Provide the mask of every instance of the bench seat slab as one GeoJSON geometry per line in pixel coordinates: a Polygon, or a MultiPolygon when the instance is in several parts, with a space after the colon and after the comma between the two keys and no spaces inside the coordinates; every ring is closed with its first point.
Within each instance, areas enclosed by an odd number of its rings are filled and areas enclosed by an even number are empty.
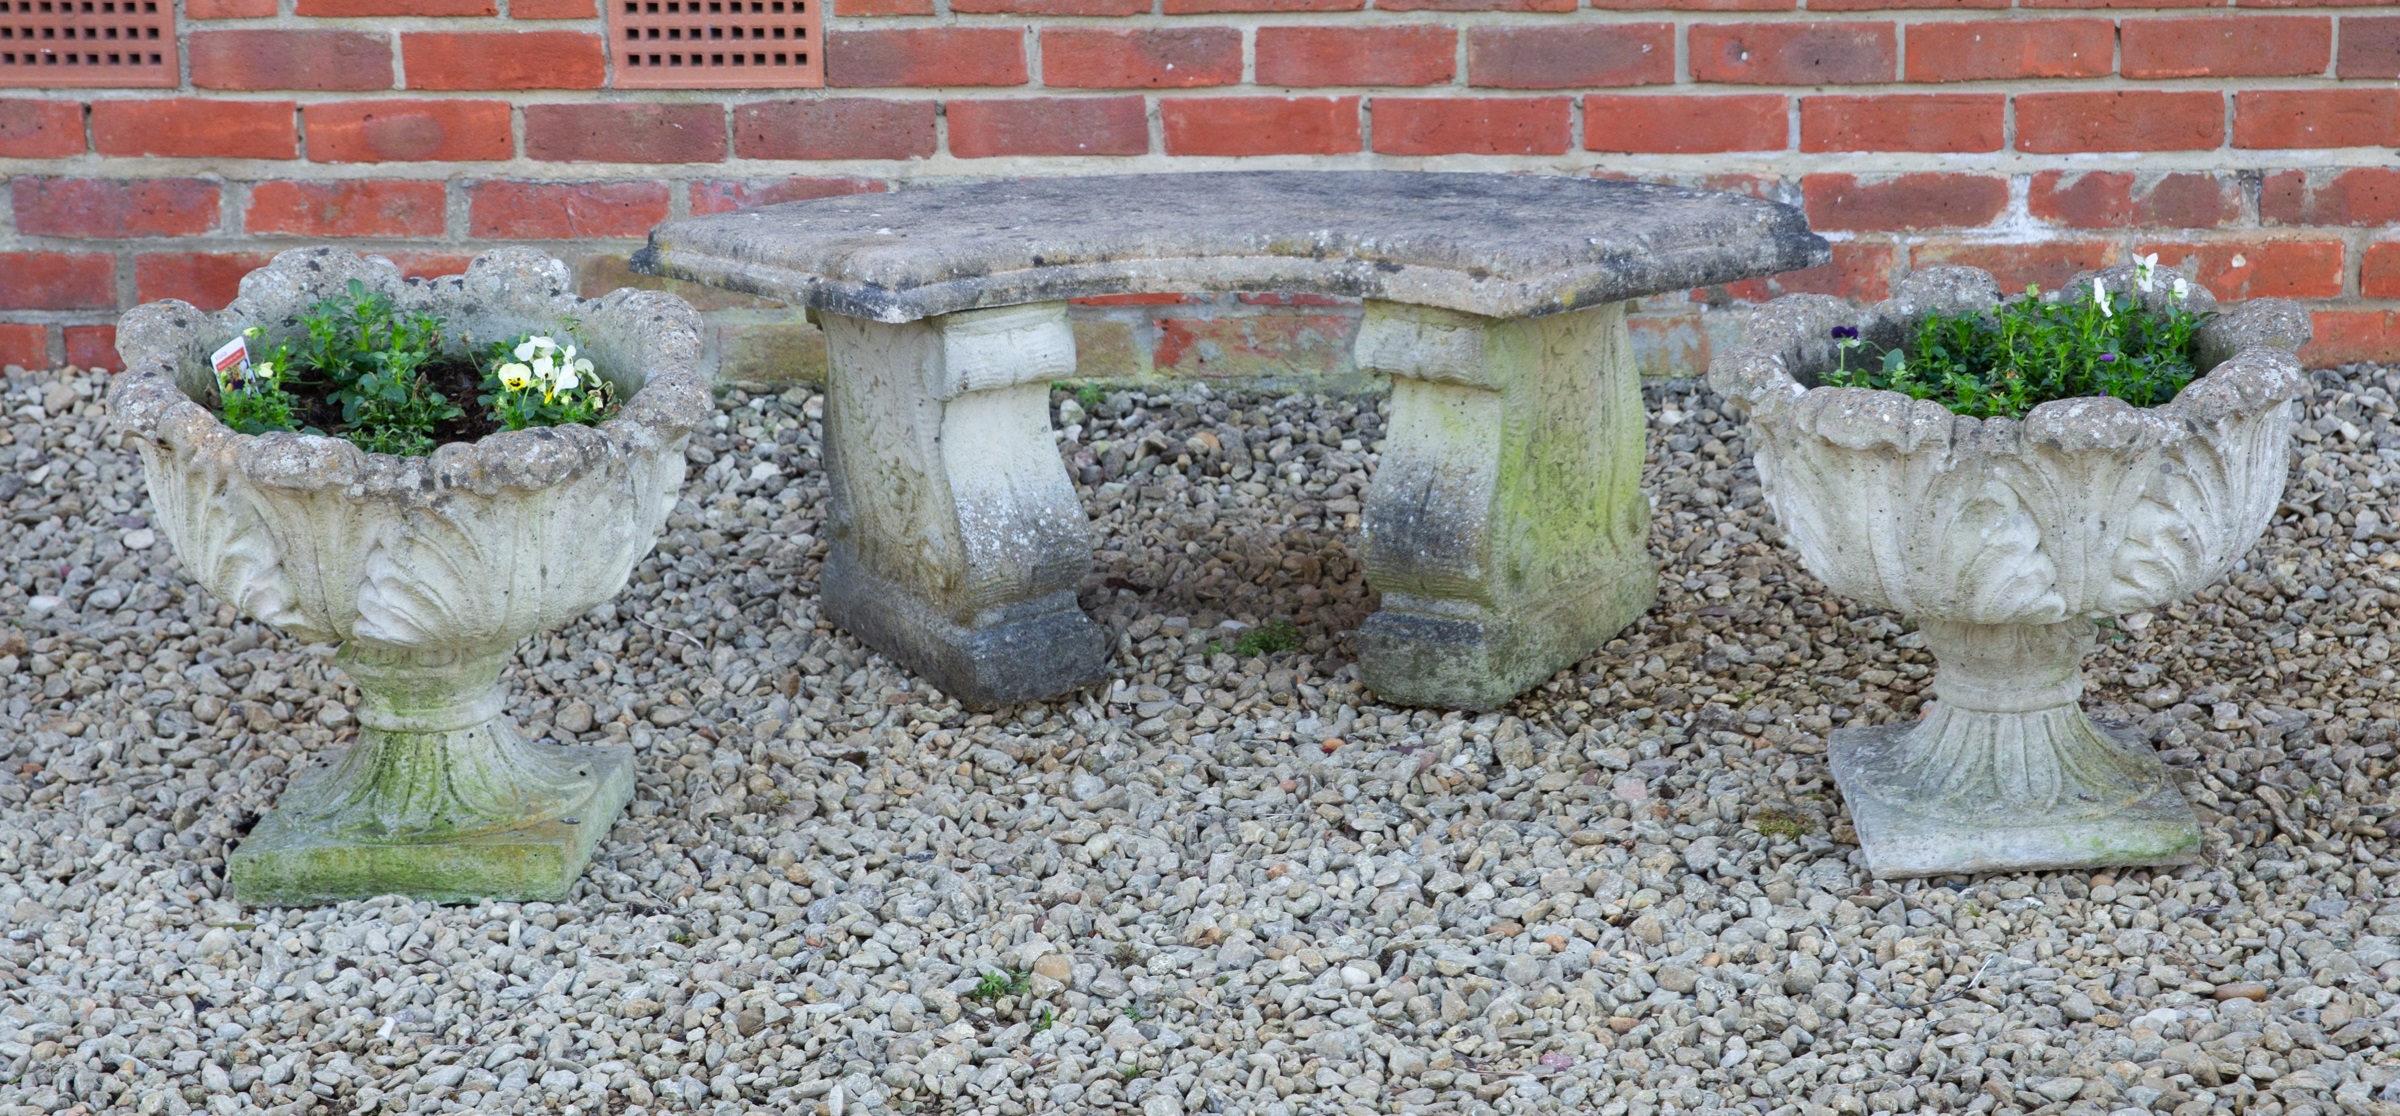
{"type": "Polygon", "coordinates": [[[1239,171],[1017,179],[819,199],[669,221],[655,228],[633,268],[849,315],[899,322],[975,309],[1111,294],[1247,291],[1325,294],[1424,305],[1498,317],[1539,316],[1823,264],[1830,250],[1793,206],[1730,194],[1574,176],[1384,171],[1239,171]]]}
{"type": "Polygon", "coordinates": [[[1367,581],[1381,592],[1382,606],[1358,632],[1363,681],[1390,701],[1470,709],[1494,708],[1595,650],[1654,601],[1657,575],[1646,545],[1649,507],[1639,485],[1645,453],[1645,416],[1621,302],[1537,319],[1504,319],[1370,300],[1356,341],[1358,367],[1391,376],[1393,390],[1385,447],[1363,504],[1363,556],[1367,581]]]}
{"type": "Polygon", "coordinates": [[[826,617],[973,708],[987,709],[1069,691],[1105,678],[1104,633],[1079,609],[1075,594],[1092,561],[1087,522],[1050,432],[1048,383],[1074,374],[1074,349],[1064,301],[954,314],[895,324],[825,312],[815,315],[828,341],[827,469],[831,492],[829,552],[819,585],[826,617]]]}

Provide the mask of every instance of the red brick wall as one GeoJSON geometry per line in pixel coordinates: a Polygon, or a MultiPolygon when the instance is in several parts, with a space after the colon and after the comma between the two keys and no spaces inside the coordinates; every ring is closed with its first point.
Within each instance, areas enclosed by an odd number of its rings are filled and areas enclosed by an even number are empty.
{"type": "MultiPolygon", "coordinates": [[[[2017,286],[2153,250],[2227,297],[2294,296],[2317,306],[2316,362],[2400,358],[2400,7],[2318,0],[1612,0],[1263,0],[838,0],[824,46],[827,90],[613,91],[593,0],[183,0],[183,87],[170,90],[0,90],[0,166],[12,179],[0,217],[0,363],[108,363],[110,321],[133,302],[170,296],[220,306],[244,271],[278,248],[330,238],[388,255],[420,275],[449,271],[486,244],[531,241],[572,259],[594,291],[629,281],[622,259],[652,224],[672,216],[950,177],[1267,167],[1411,167],[1629,176],[1746,191],[1800,203],[1837,248],[1833,264],[1811,272],[1649,300],[1637,321],[1652,371],[1695,371],[1753,301],[1796,289],[1877,298],[1911,268],[1956,261],[1989,267],[2017,286]]],[[[1343,372],[1357,308],[1326,300],[1228,296],[1099,300],[1079,312],[1088,371],[1101,374],[1343,372]]],[[[813,333],[779,307],[704,293],[730,372],[747,375],[821,361],[813,333]]]]}

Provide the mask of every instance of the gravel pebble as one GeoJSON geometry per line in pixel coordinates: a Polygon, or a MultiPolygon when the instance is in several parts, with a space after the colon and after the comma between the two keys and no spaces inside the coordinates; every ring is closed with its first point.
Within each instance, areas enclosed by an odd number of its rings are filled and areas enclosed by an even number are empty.
{"type": "Polygon", "coordinates": [[[1171,390],[1057,398],[1062,444],[1101,541],[1083,603],[1116,634],[1111,684],[1067,700],[973,715],[820,620],[813,595],[822,546],[821,399],[730,394],[662,542],[617,601],[523,649],[511,669],[513,713],[537,737],[630,743],[641,760],[637,798],[567,902],[444,906],[386,898],[312,910],[246,910],[223,899],[223,861],[298,764],[353,730],[329,648],[301,645],[206,598],[148,532],[137,462],[100,415],[101,374],[8,372],[0,382],[0,748],[0,1111],[238,1112],[1355,1113],[1973,1112],[2400,1113],[2400,806],[2390,782],[2400,718],[2391,653],[2400,532],[2375,509],[2400,476],[2399,374],[2360,367],[2320,375],[2287,503],[2247,565],[2195,599],[2118,623],[2086,666],[2096,710],[2151,734],[2202,814],[2210,862],[2180,870],[1869,881],[1822,759],[1827,730],[1914,715],[1932,663],[1901,619],[1829,596],[1776,547],[1737,423],[1695,384],[1649,387],[1660,605],[1596,655],[1495,714],[1389,708],[1359,686],[1350,635],[1374,605],[1354,552],[1359,502],[1383,428],[1376,401],[1171,390]],[[1300,648],[1244,657],[1237,632],[1287,618],[1300,648]]]}

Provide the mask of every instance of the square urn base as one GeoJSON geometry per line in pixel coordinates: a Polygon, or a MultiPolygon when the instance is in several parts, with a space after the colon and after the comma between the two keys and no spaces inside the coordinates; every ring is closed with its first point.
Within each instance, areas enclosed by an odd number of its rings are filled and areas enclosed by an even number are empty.
{"type": "MultiPolygon", "coordinates": [[[[270,811],[229,856],[228,874],[232,898],[253,906],[307,906],[391,894],[438,902],[561,901],[587,865],[598,842],[632,798],[635,765],[629,747],[576,747],[571,751],[588,754],[592,773],[584,797],[559,818],[509,830],[438,842],[376,843],[337,838],[286,824],[278,811],[270,811]]],[[[286,793],[306,792],[308,781],[325,778],[340,767],[338,750],[296,777],[286,793]]]]}
{"type": "MultiPolygon", "coordinates": [[[[1873,794],[1864,775],[1882,765],[1914,722],[1834,731],[1828,737],[1829,761],[1874,879],[1896,879],[1961,874],[2190,864],[2202,858],[2201,834],[2194,813],[2169,780],[2161,779],[2157,791],[2104,816],[2049,822],[2034,814],[2009,823],[1951,821],[1901,808],[1873,794]]],[[[2132,745],[2141,743],[2129,733],[2102,728],[2132,745]]]]}

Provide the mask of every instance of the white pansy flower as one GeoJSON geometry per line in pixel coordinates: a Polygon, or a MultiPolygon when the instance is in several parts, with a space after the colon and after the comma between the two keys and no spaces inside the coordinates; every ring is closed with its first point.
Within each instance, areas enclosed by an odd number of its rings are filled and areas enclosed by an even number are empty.
{"type": "Polygon", "coordinates": [[[547,382],[553,378],[556,368],[556,361],[546,353],[531,361],[531,369],[536,379],[547,382]]]}
{"type": "Polygon", "coordinates": [[[513,351],[513,355],[520,361],[531,360],[536,351],[536,347],[531,339],[517,345],[513,351]]]}
{"type": "Polygon", "coordinates": [[[536,335],[530,341],[537,349],[547,352],[558,348],[557,342],[550,337],[536,335]]]}
{"type": "Polygon", "coordinates": [[[2153,289],[2154,276],[2157,266],[2158,254],[2153,253],[2146,255],[2135,255],[2134,260],[2136,271],[2136,280],[2139,290],[2144,293],[2150,293],[2153,289]]]}
{"type": "Polygon", "coordinates": [[[2190,291],[2190,284],[2185,278],[2178,276],[2173,281],[2171,289],[2173,297],[2179,301],[2187,297],[2190,291]]]}
{"type": "Polygon", "coordinates": [[[502,385],[511,390],[523,390],[530,382],[532,371],[526,364],[513,362],[504,365],[498,370],[502,385]]]}
{"type": "Polygon", "coordinates": [[[576,388],[579,382],[574,364],[562,365],[557,374],[556,385],[559,391],[570,391],[576,388]]]}
{"type": "Polygon", "coordinates": [[[2104,317],[2113,317],[2113,310],[2108,297],[2106,288],[2102,280],[2096,278],[2092,279],[2093,298],[2099,307],[2104,317]]]}

